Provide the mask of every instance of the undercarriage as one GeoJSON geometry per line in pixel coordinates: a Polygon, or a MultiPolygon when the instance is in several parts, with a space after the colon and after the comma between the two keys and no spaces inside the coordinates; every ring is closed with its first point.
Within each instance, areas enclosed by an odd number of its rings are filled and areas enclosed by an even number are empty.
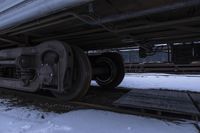
{"type": "Polygon", "coordinates": [[[6,6],[6,2],[0,5],[0,74],[0,87],[32,92],[40,90],[47,90],[51,92],[56,96],[64,100],[68,100],[77,99],[87,93],[91,80],[95,80],[97,84],[105,88],[113,88],[119,85],[124,76],[124,67],[122,58],[118,53],[112,52],[89,54],[90,51],[120,48],[134,47],[138,47],[142,57],[154,52],[155,45],[166,44],[172,46],[178,43],[184,44],[190,42],[191,44],[199,41],[200,13],[200,0],[135,0],[137,1],[129,0],[62,0],[21,0],[23,1],[16,0],[13,6],[6,6]]]}
{"type": "Polygon", "coordinates": [[[107,87],[116,87],[122,80],[124,76],[124,70],[123,61],[121,57],[118,53],[105,53],[101,55],[89,56],[89,57],[85,54],[83,50],[75,46],[71,46],[63,42],[59,41],[48,41],[33,47],[15,48],[16,49],[0,50],[0,87],[32,92],[35,92],[39,90],[47,90],[51,91],[54,95],[63,100],[70,100],[79,98],[87,93],[92,78],[97,81],[100,86],[107,87]]]}

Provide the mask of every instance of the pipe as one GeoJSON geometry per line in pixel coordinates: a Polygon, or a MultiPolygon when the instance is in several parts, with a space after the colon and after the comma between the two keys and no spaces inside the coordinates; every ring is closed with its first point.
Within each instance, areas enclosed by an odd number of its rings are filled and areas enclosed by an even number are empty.
{"type": "Polygon", "coordinates": [[[66,9],[80,5],[81,5],[94,0],[27,0],[24,2],[22,2],[13,8],[6,10],[0,14],[0,30],[3,30],[20,25],[21,24],[32,21],[39,18],[43,17],[56,12],[59,10],[66,9]]]}
{"type": "Polygon", "coordinates": [[[0,60],[0,65],[16,65],[16,61],[14,60],[0,60]]]}

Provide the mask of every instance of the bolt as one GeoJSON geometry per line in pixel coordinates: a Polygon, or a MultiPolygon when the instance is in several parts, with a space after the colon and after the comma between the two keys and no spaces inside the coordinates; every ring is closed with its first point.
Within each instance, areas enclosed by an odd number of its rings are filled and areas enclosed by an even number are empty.
{"type": "Polygon", "coordinates": [[[26,61],[23,59],[21,59],[21,63],[24,63],[26,61]]]}
{"type": "Polygon", "coordinates": [[[51,73],[50,76],[53,77],[53,73],[51,73]]]}

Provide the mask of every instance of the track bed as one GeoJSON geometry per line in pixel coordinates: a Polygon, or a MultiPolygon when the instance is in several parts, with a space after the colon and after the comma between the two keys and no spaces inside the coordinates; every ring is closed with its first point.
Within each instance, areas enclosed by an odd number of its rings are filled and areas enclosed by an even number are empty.
{"type": "Polygon", "coordinates": [[[9,90],[1,88],[1,98],[6,98],[11,99],[14,106],[22,106],[33,105],[45,111],[61,112],[65,112],[73,110],[82,109],[98,109],[111,111],[120,113],[137,115],[144,116],[153,117],[161,119],[176,120],[187,119],[199,121],[198,120],[200,116],[199,109],[199,105],[200,101],[198,97],[200,94],[196,93],[188,92],[181,92],[173,91],[173,94],[169,97],[168,93],[172,93],[172,91],[162,90],[149,90],[143,91],[138,89],[128,90],[123,88],[119,88],[115,90],[106,89],[102,89],[98,87],[91,87],[87,95],[79,100],[69,101],[71,102],[65,102],[58,100],[49,93],[45,92],[31,93],[9,90]],[[178,98],[182,97],[182,98],[177,101],[177,98],[174,97],[176,95],[180,96],[178,98]],[[130,95],[134,92],[134,96],[131,96],[133,99],[130,100],[130,95]],[[170,101],[166,104],[166,100],[170,101]],[[174,103],[178,105],[176,107],[174,103]],[[184,102],[186,104],[180,104],[184,102]],[[185,95],[186,97],[181,96],[185,95]]]}

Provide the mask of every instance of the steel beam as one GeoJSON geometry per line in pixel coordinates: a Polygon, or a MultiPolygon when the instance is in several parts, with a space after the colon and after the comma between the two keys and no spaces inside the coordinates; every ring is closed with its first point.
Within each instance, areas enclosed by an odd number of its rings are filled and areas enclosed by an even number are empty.
{"type": "Polygon", "coordinates": [[[143,16],[146,16],[158,13],[161,13],[169,11],[178,9],[183,8],[194,6],[196,6],[200,4],[200,0],[184,0],[177,2],[173,4],[170,4],[154,8],[152,8],[140,11],[132,11],[123,13],[110,16],[109,16],[102,18],[97,19],[97,20],[94,24],[113,22],[120,21],[128,19],[131,19],[143,16]]]}

